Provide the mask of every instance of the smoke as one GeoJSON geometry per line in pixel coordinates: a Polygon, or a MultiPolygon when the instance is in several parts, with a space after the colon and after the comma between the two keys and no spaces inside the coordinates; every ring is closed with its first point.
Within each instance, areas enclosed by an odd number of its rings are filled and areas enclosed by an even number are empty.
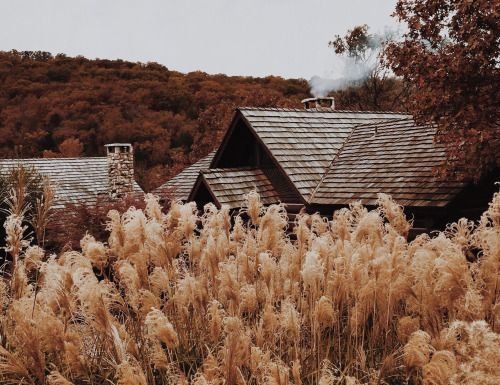
{"type": "Polygon", "coordinates": [[[314,76],[309,80],[310,92],[315,97],[322,97],[327,96],[330,92],[339,91],[361,83],[368,78],[376,66],[376,63],[369,63],[358,61],[353,58],[347,57],[342,57],[343,67],[342,65],[341,77],[332,79],[330,78],[325,78],[318,76],[314,76]]]}
{"type": "Polygon", "coordinates": [[[314,76],[309,80],[310,92],[315,97],[325,97],[331,92],[343,90],[349,87],[358,85],[364,82],[373,72],[379,63],[380,54],[383,47],[384,43],[394,38],[399,32],[389,28],[386,28],[383,34],[369,34],[366,49],[361,55],[355,56],[339,56],[341,66],[340,71],[341,76],[336,78],[327,78],[318,76],[314,76]]]}

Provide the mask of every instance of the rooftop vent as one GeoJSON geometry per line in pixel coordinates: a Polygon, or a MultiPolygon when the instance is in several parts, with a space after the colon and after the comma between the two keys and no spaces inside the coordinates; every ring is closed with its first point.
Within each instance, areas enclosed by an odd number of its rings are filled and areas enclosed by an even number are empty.
{"type": "Polygon", "coordinates": [[[319,97],[315,98],[311,98],[303,99],[302,102],[304,104],[304,108],[307,109],[331,110],[332,110],[336,109],[335,108],[334,98],[332,97],[319,97]]]}

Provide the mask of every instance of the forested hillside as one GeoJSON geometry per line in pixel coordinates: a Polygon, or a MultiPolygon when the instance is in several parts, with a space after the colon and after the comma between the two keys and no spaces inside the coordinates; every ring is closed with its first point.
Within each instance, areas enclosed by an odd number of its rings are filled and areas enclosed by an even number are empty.
{"type": "Polygon", "coordinates": [[[195,72],[184,74],[171,70],[157,63],[133,63],[120,60],[91,60],[81,57],[72,58],[61,55],[54,56],[45,52],[13,52],[0,52],[0,157],[79,156],[103,155],[103,144],[111,142],[132,142],[134,146],[138,181],[148,190],[155,187],[187,165],[204,155],[217,145],[230,120],[235,107],[245,105],[299,107],[301,99],[308,96],[308,86],[305,80],[287,80],[277,77],[256,78],[248,77],[233,77],[195,72]]]}

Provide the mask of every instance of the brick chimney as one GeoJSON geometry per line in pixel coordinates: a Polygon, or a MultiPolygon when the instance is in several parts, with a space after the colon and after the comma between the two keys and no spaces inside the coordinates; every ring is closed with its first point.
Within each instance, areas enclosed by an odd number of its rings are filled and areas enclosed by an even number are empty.
{"type": "Polygon", "coordinates": [[[303,99],[302,102],[303,103],[306,110],[311,109],[323,110],[328,111],[334,110],[335,108],[334,98],[332,97],[314,97],[316,98],[311,98],[303,99]]]}
{"type": "Polygon", "coordinates": [[[114,143],[105,145],[107,152],[108,175],[109,183],[109,194],[112,199],[120,198],[133,192],[134,175],[133,146],[129,143],[114,143]]]}

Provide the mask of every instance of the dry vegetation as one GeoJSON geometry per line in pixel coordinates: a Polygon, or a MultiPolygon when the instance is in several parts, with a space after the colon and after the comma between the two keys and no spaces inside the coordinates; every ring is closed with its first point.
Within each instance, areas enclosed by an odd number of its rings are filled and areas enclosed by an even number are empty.
{"type": "Polygon", "coordinates": [[[81,240],[81,252],[72,251],[56,256],[26,242],[20,216],[13,213],[5,222],[9,252],[15,262],[11,278],[0,281],[0,382],[4,384],[119,384],[276,384],[498,384],[500,373],[500,313],[499,284],[500,246],[500,194],[496,194],[489,208],[476,225],[463,219],[435,237],[421,235],[409,244],[405,237],[411,225],[405,218],[402,209],[387,196],[380,195],[378,208],[372,212],[356,204],[335,213],[332,222],[315,215],[300,215],[290,237],[286,231],[287,219],[283,206],[262,207],[256,194],[248,195],[248,207],[232,222],[227,210],[208,205],[201,217],[193,204],[173,204],[165,215],[154,196],[147,195],[145,210],[131,208],[122,215],[110,210],[107,225],[110,235],[107,243],[99,243],[89,234],[81,240]]]}

